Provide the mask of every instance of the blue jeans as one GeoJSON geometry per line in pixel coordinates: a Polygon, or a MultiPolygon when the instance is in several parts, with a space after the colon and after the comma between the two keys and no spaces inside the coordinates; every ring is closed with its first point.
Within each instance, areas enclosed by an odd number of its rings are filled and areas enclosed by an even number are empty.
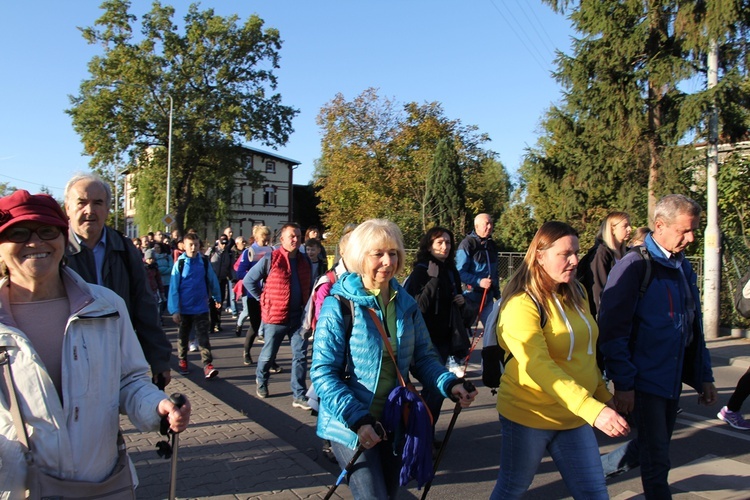
{"type": "Polygon", "coordinates": [[[645,499],[670,499],[671,494],[668,482],[668,474],[671,467],[669,452],[670,443],[675,424],[679,400],[665,398],[642,392],[636,390],[633,417],[637,431],[637,437],[600,458],[605,475],[610,478],[640,465],[645,499]]]}
{"type": "Polygon", "coordinates": [[[511,421],[500,416],[502,431],[501,463],[497,482],[490,497],[491,500],[505,500],[521,498],[528,489],[546,450],[550,454],[572,496],[577,499],[609,499],[600,460],[598,444],[592,427],[586,424],[574,429],[560,431],[535,429],[511,421]]]}
{"type": "Polygon", "coordinates": [[[236,316],[238,313],[237,305],[238,299],[235,295],[233,285],[234,283],[230,280],[228,284],[229,287],[228,292],[228,298],[230,310],[232,315],[236,316]]]}
{"type": "Polygon", "coordinates": [[[289,316],[289,321],[285,324],[264,324],[263,329],[265,341],[258,359],[256,374],[256,387],[267,387],[270,366],[275,359],[281,344],[285,336],[289,337],[292,351],[291,388],[294,398],[302,398],[307,391],[306,381],[307,369],[307,353],[308,341],[299,334],[301,323],[302,313],[289,316]]]}
{"type": "MultiPolygon", "coordinates": [[[[355,463],[348,476],[348,484],[355,500],[362,499],[375,499],[379,500],[394,499],[399,487],[399,473],[401,465],[401,458],[393,453],[392,443],[388,441],[383,441],[372,448],[363,452],[355,463]]],[[[331,448],[342,471],[356,452],[339,443],[333,442],[331,448]]]]}
{"type": "Polygon", "coordinates": [[[237,327],[240,328],[242,327],[245,321],[249,316],[250,313],[248,307],[248,296],[244,296],[241,298],[242,302],[242,309],[238,317],[237,322],[237,327]]]}

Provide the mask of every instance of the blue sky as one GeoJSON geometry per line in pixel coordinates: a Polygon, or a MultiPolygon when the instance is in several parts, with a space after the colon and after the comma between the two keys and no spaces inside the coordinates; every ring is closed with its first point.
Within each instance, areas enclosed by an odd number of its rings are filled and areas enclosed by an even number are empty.
{"type": "MultiPolygon", "coordinates": [[[[476,125],[493,140],[486,147],[497,152],[509,171],[516,172],[526,147],[535,145],[541,117],[550,104],[560,99],[560,88],[551,76],[555,49],[569,51],[572,30],[568,20],[536,0],[470,0],[466,1],[426,0],[335,1],[323,0],[205,0],[200,5],[222,15],[238,14],[242,19],[254,13],[281,32],[282,45],[278,89],[284,103],[301,110],[293,123],[295,133],[276,153],[303,163],[295,172],[294,183],[308,183],[312,178],[315,160],[320,156],[320,130],[314,121],[321,107],[340,93],[349,101],[369,87],[379,88],[379,95],[403,103],[440,101],[448,119],[460,119],[464,125],[476,125]]],[[[45,186],[60,199],[66,180],[76,172],[88,170],[88,157],[82,156],[82,146],[64,110],[69,107],[68,95],[76,94],[81,81],[88,78],[87,63],[100,49],[86,44],[77,28],[91,26],[102,13],[99,0],[40,0],[28,2],[5,2],[0,19],[3,77],[0,81],[0,181],[34,192],[45,186]]],[[[140,17],[150,9],[151,1],[133,0],[130,12],[140,17]]],[[[191,2],[175,0],[162,2],[176,7],[175,20],[181,20],[191,2]]]]}

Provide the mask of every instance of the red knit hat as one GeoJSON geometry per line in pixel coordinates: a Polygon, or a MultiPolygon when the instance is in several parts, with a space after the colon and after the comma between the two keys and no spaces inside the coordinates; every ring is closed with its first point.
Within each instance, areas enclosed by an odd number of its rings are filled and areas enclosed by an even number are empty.
{"type": "Polygon", "coordinates": [[[14,224],[24,221],[33,221],[62,228],[64,236],[67,240],[68,219],[60,206],[54,198],[46,194],[31,195],[27,190],[17,190],[12,194],[0,199],[0,234],[14,224]]]}

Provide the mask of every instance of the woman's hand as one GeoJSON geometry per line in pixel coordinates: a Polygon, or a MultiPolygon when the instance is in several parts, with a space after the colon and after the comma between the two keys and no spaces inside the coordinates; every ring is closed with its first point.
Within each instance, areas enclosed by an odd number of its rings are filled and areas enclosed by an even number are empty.
{"type": "Polygon", "coordinates": [[[458,294],[454,296],[453,301],[454,303],[460,307],[464,305],[465,303],[465,299],[463,295],[464,294],[458,294]]]}
{"type": "Polygon", "coordinates": [[[451,389],[451,393],[455,399],[461,406],[463,408],[469,407],[474,400],[478,393],[475,387],[472,392],[469,392],[465,389],[464,384],[455,384],[451,389]]]}
{"type": "Polygon", "coordinates": [[[439,268],[438,266],[435,262],[431,261],[428,264],[427,272],[428,276],[434,278],[438,277],[439,273],[439,268]]]}
{"type": "Polygon", "coordinates": [[[191,407],[189,400],[185,396],[185,403],[181,408],[177,408],[169,399],[164,399],[160,401],[157,411],[159,415],[163,417],[166,416],[171,430],[177,433],[184,431],[187,427],[190,419],[191,407]]]}
{"type": "Polygon", "coordinates": [[[600,412],[595,421],[594,426],[610,437],[623,437],[628,435],[630,431],[630,427],[625,419],[613,409],[607,406],[600,412]]]}
{"type": "Polygon", "coordinates": [[[365,424],[360,427],[357,432],[359,442],[365,449],[369,449],[373,447],[382,440],[385,439],[380,437],[373,426],[368,424],[365,424]]]}

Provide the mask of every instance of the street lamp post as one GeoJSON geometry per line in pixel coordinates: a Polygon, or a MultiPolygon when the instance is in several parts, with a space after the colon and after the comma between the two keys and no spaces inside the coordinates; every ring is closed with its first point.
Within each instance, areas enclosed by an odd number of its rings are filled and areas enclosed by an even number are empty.
{"type": "MultiPolygon", "coordinates": [[[[173,99],[170,94],[166,94],[170,101],[168,135],[168,147],[167,170],[166,215],[170,215],[170,205],[171,183],[171,164],[172,142],[172,129],[173,107],[173,99]]],[[[169,233],[169,225],[168,224],[165,229],[169,233]]]]}

